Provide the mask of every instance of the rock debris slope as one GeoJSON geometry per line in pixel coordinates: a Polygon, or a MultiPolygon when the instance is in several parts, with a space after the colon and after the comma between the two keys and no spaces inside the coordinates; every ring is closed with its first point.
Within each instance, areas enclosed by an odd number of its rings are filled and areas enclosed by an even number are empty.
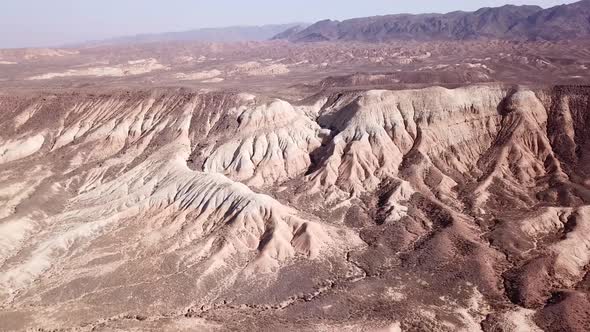
{"type": "Polygon", "coordinates": [[[583,87],[559,87],[540,89],[494,85],[477,85],[453,90],[435,87],[419,90],[388,91],[384,90],[327,92],[297,102],[238,93],[200,93],[179,89],[90,93],[25,94],[0,97],[0,296],[0,324],[8,330],[71,328],[86,330],[221,330],[244,329],[455,331],[582,331],[590,322],[589,301],[590,227],[588,161],[590,89],[583,87]]]}

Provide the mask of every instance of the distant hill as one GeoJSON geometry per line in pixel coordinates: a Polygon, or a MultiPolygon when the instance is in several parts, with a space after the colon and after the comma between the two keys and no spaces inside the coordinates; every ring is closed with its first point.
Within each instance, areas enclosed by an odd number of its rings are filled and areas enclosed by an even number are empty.
{"type": "Polygon", "coordinates": [[[272,37],[273,40],[279,40],[288,39],[306,29],[309,25],[310,24],[298,24],[272,37]]]}
{"type": "Polygon", "coordinates": [[[358,18],[342,21],[323,20],[295,33],[286,31],[275,36],[274,39],[284,39],[296,42],[343,41],[383,42],[394,40],[459,40],[482,39],[554,40],[590,37],[590,0],[585,0],[576,3],[544,9],[538,6],[519,6],[509,5],[493,8],[483,8],[473,12],[458,11],[444,14],[403,14],[358,18]]]}
{"type": "Polygon", "coordinates": [[[132,36],[127,36],[104,40],[86,42],[74,46],[100,46],[109,45],[132,44],[159,42],[180,41],[226,42],[255,41],[261,41],[270,39],[277,35],[294,28],[306,26],[300,23],[292,23],[288,24],[267,25],[259,26],[241,26],[218,28],[207,28],[178,32],[172,32],[152,34],[144,34],[132,36]]]}

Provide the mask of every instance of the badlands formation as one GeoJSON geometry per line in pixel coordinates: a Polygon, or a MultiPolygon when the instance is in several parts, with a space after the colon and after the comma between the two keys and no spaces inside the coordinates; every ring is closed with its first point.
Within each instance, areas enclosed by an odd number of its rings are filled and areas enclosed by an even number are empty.
{"type": "Polygon", "coordinates": [[[391,41],[386,44],[340,43],[294,43],[279,40],[228,44],[179,42],[70,49],[0,50],[0,331],[481,331],[485,332],[587,331],[590,326],[590,129],[590,49],[586,41],[391,41]]]}
{"type": "Polygon", "coordinates": [[[173,88],[108,92],[68,92],[5,94],[0,98],[2,144],[0,148],[2,199],[0,231],[0,325],[6,330],[197,330],[538,331],[583,331],[590,322],[590,222],[589,157],[590,89],[581,86],[533,88],[489,84],[450,89],[439,87],[411,90],[366,90],[321,93],[296,102],[243,93],[207,92],[173,88]]]}

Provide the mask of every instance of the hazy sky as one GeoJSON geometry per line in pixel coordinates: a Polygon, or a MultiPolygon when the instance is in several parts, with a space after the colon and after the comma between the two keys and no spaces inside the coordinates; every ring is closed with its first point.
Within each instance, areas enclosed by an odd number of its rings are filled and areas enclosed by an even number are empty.
{"type": "Polygon", "coordinates": [[[240,25],[257,25],[273,23],[306,22],[314,22],[325,18],[338,19],[366,16],[399,13],[446,12],[456,10],[473,10],[486,6],[499,6],[507,3],[518,4],[535,4],[545,7],[576,1],[562,0],[457,0],[453,1],[431,0],[298,0],[113,0],[0,0],[0,48],[36,46],[53,46],[68,43],[142,33],[179,31],[205,27],[216,27],[240,25]]]}

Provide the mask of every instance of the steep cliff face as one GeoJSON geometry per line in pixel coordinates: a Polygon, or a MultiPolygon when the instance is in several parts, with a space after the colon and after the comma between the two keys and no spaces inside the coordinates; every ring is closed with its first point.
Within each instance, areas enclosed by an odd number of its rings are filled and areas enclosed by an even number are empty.
{"type": "Polygon", "coordinates": [[[228,328],[240,326],[288,328],[298,320],[309,319],[309,327],[339,328],[344,315],[350,324],[372,328],[415,327],[438,331],[554,328],[555,317],[567,319],[573,330],[588,322],[588,312],[574,311],[588,301],[587,271],[590,261],[588,156],[590,88],[562,87],[535,90],[489,85],[453,89],[436,88],[400,91],[357,91],[315,96],[299,103],[245,94],[196,92],[170,89],[96,94],[37,94],[0,97],[0,234],[0,283],[1,323],[11,329],[66,327],[111,328],[179,328],[180,319],[212,329],[221,322],[228,328]]]}

